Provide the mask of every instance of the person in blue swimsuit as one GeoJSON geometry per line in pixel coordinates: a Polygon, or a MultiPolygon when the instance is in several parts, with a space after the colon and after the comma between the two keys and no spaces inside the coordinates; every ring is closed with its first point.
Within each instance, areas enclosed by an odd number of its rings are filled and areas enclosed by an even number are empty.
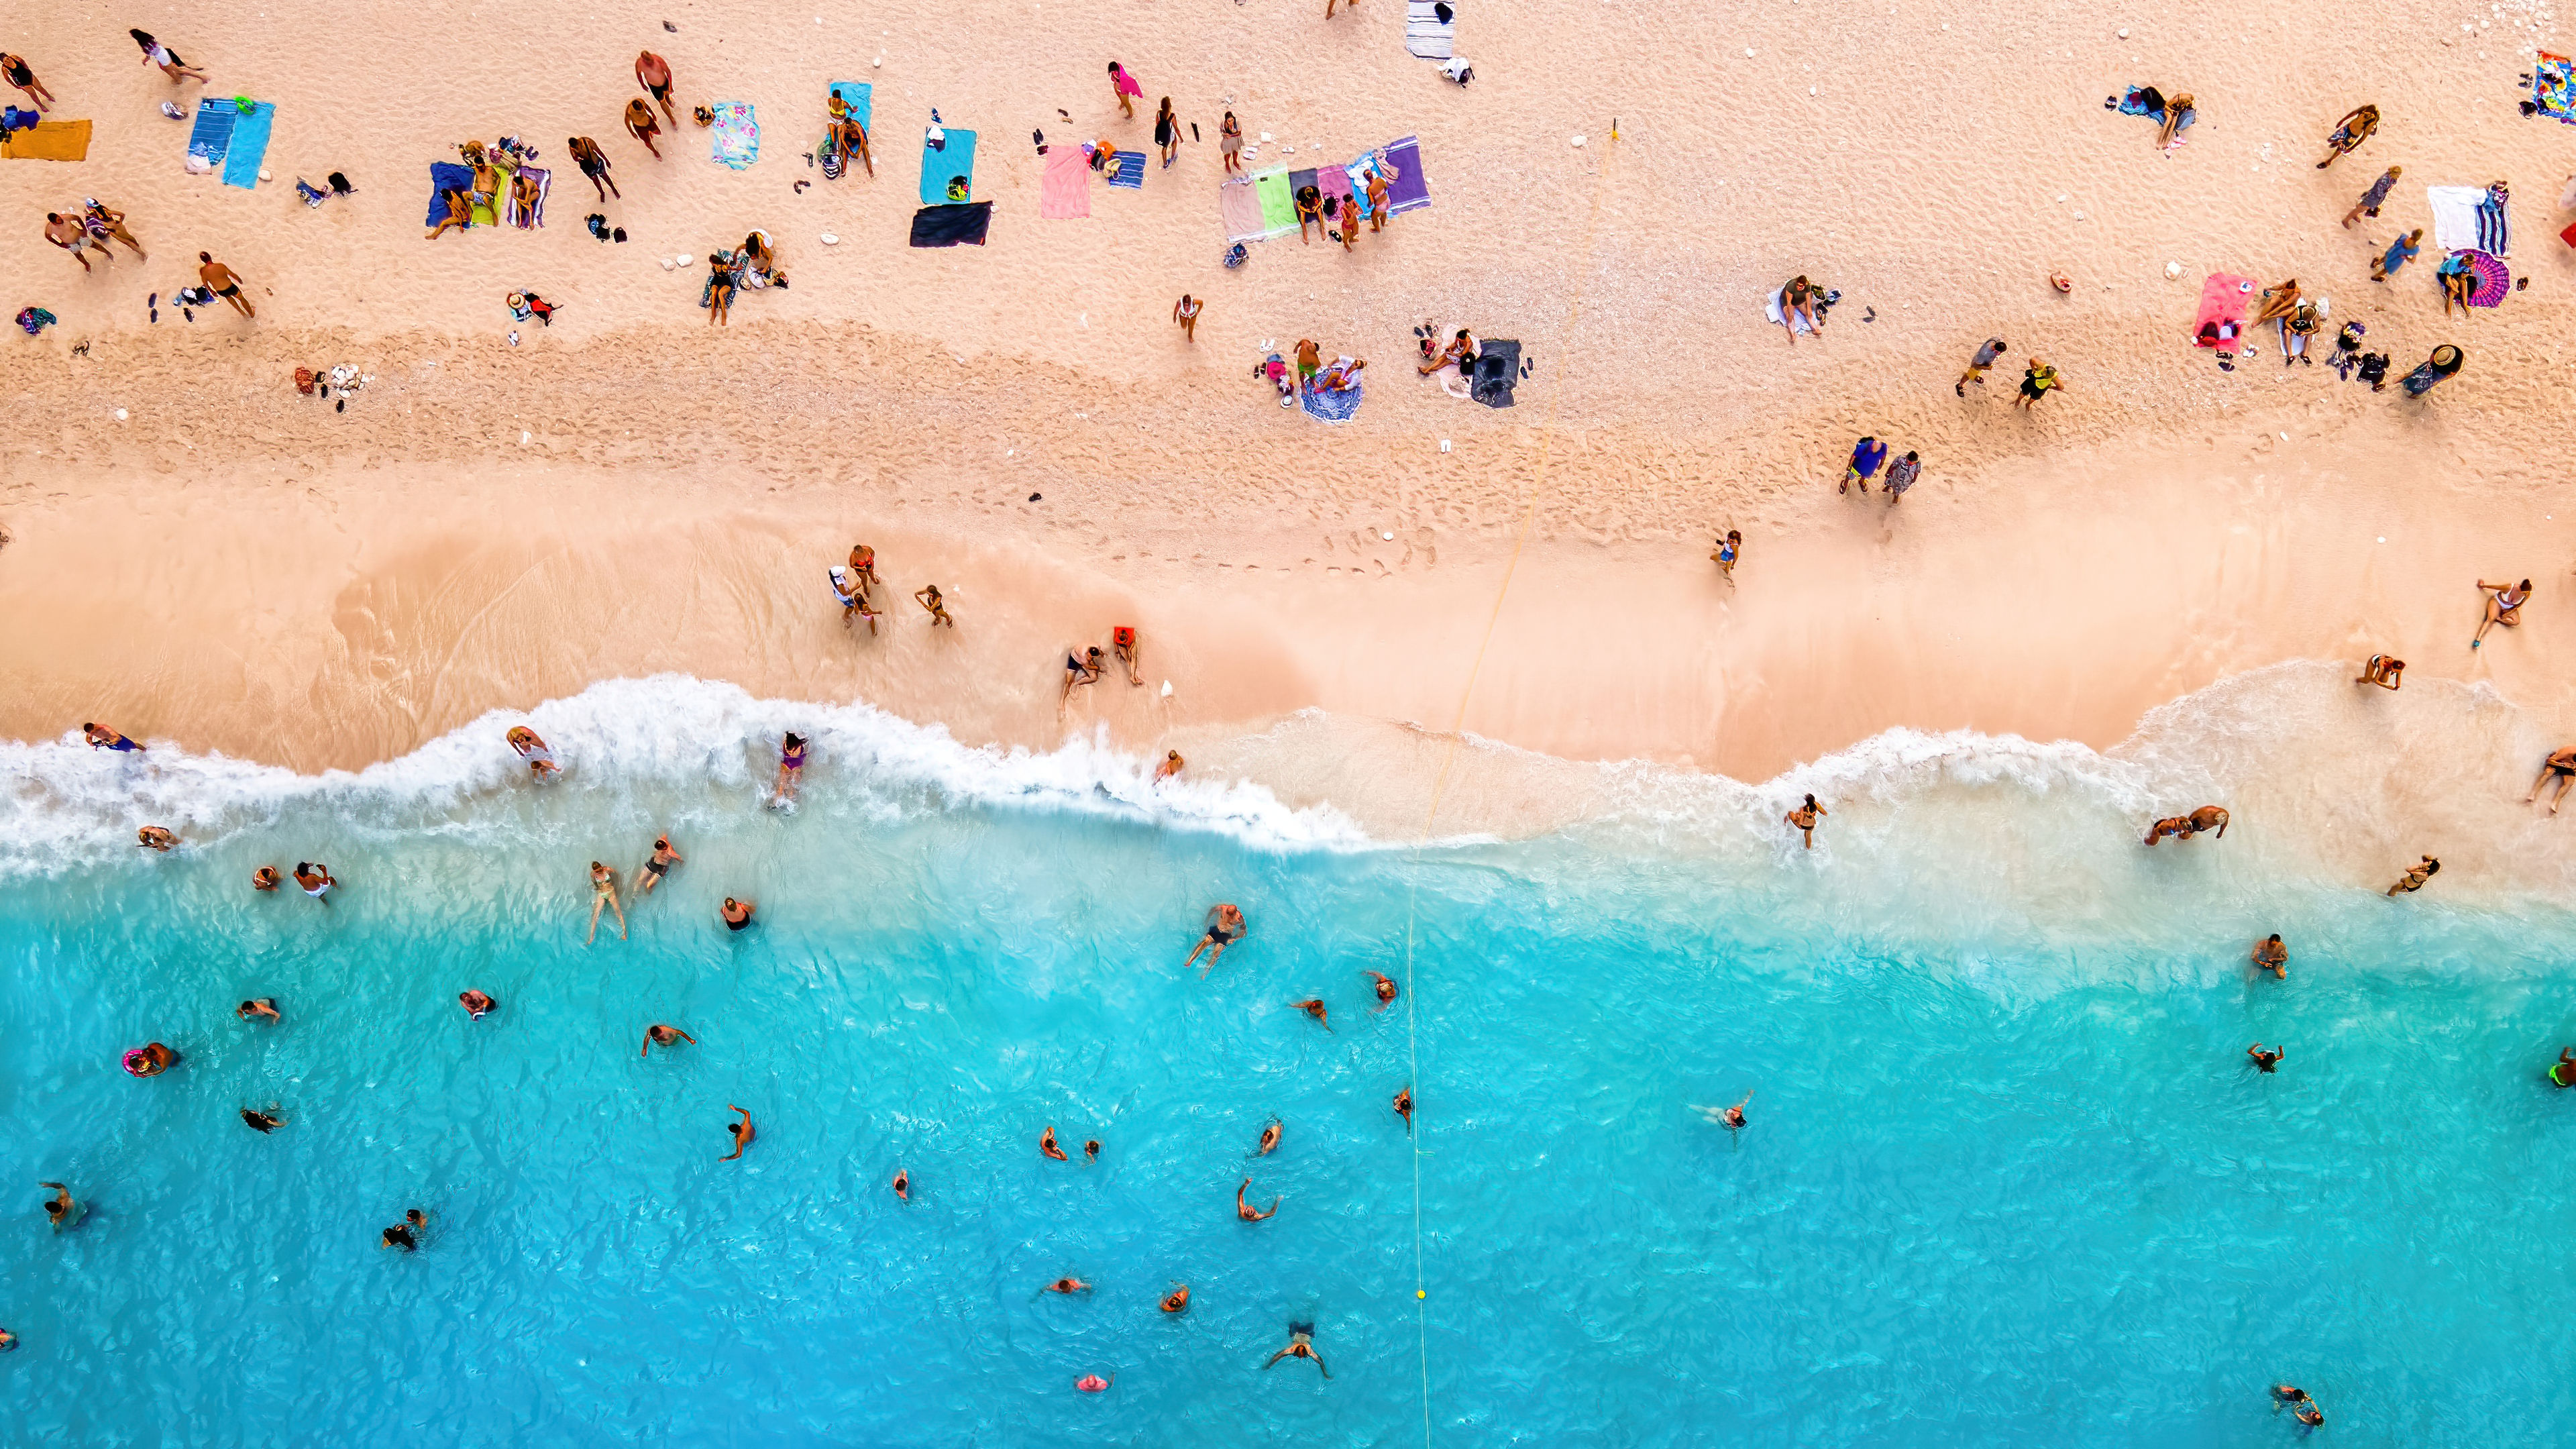
{"type": "Polygon", "coordinates": [[[1733,570],[1740,554],[1741,538],[1740,531],[1730,529],[1719,542],[1716,550],[1710,557],[1720,565],[1721,571],[1731,585],[1733,570]]]}

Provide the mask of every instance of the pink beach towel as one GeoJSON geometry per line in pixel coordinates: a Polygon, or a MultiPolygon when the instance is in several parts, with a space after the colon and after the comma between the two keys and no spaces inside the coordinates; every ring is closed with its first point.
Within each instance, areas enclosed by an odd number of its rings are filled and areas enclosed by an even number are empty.
{"type": "Polygon", "coordinates": [[[1269,233],[1265,224],[1262,206],[1253,183],[1248,177],[1237,176],[1220,184],[1218,197],[1220,216],[1228,241],[1236,242],[1264,239],[1269,233]]]}
{"type": "Polygon", "coordinates": [[[1082,148],[1074,145],[1057,145],[1050,150],[1042,180],[1040,214],[1044,219],[1082,219],[1091,216],[1089,193],[1089,169],[1082,148]]]}
{"type": "Polygon", "coordinates": [[[2211,274],[2205,282],[2193,330],[2196,346],[2233,351],[2242,339],[2253,284],[2251,279],[2227,274],[2211,274]]]}

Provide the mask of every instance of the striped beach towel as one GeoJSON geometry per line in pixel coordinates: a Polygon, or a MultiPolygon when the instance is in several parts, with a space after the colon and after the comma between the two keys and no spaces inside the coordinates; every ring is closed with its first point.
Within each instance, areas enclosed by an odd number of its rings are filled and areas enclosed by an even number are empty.
{"type": "Polygon", "coordinates": [[[517,175],[532,182],[537,190],[533,206],[521,206],[516,186],[505,188],[506,206],[505,218],[509,225],[523,229],[531,229],[543,226],[545,203],[550,190],[550,170],[522,165],[517,175]]]}
{"type": "Polygon", "coordinates": [[[1454,56],[1454,5],[1448,0],[1410,0],[1407,7],[1406,46],[1410,54],[1418,58],[1448,60],[1454,56]],[[1445,20],[1440,17],[1443,10],[1450,12],[1450,18],[1445,20]]]}
{"type": "Polygon", "coordinates": [[[2495,257],[2510,256],[2511,229],[2507,200],[2490,190],[2479,203],[2476,216],[2477,250],[2495,257]]]}
{"type": "Polygon", "coordinates": [[[1145,175],[1145,156],[1142,150],[1130,150],[1120,151],[1114,163],[1114,169],[1107,179],[1110,186],[1126,189],[1142,189],[1145,175]]]}
{"type": "Polygon", "coordinates": [[[192,161],[204,163],[199,169],[211,171],[221,167],[229,147],[234,127],[240,116],[237,106],[229,99],[201,99],[185,152],[192,161]]]}

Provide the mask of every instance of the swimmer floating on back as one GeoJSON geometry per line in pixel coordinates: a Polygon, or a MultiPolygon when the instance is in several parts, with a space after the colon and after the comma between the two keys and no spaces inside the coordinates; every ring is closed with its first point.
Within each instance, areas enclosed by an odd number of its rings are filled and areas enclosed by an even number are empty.
{"type": "Polygon", "coordinates": [[[1254,1210],[1244,1198],[1251,1179],[1247,1176],[1239,1186],[1236,1205],[1239,1219],[1245,1222],[1259,1222],[1275,1215],[1283,1197],[1275,1195],[1271,1207],[1266,1211],[1254,1210]]]}
{"type": "Polygon", "coordinates": [[[672,865],[684,863],[684,857],[672,848],[666,835],[655,839],[651,856],[630,881],[630,892],[639,897],[649,894],[663,879],[672,865]]]}
{"type": "Polygon", "coordinates": [[[1229,945],[1240,940],[1247,934],[1248,928],[1242,913],[1235,904],[1222,902],[1208,910],[1205,935],[1185,961],[1185,966],[1196,962],[1201,952],[1211,950],[1207,966],[1201,969],[1203,978],[1222,956],[1229,945]]]}
{"type": "Polygon", "coordinates": [[[589,931],[585,939],[586,946],[594,942],[599,918],[603,908],[614,911],[618,920],[620,940],[627,939],[626,921],[617,895],[614,872],[600,861],[594,860],[590,865],[590,880],[594,893],[593,905],[589,922],[589,931]]]}

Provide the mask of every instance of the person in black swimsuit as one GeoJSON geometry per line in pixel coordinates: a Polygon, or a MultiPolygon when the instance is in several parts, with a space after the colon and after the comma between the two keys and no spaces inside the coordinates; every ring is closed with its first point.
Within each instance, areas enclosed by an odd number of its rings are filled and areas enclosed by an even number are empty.
{"type": "Polygon", "coordinates": [[[1305,1322],[1289,1325],[1290,1341],[1287,1346],[1273,1355],[1264,1365],[1265,1371],[1284,1358],[1300,1358],[1314,1362],[1327,1380],[1331,1376],[1324,1362],[1312,1347],[1313,1323],[1305,1322]]]}
{"type": "Polygon", "coordinates": [[[656,838],[652,855],[630,884],[631,891],[638,897],[649,893],[665,877],[670,866],[684,862],[684,858],[670,846],[667,836],[656,838]]]}
{"type": "Polygon", "coordinates": [[[1177,132],[1179,124],[1173,110],[1171,98],[1162,97],[1154,126],[1154,142],[1162,151],[1162,167],[1167,169],[1176,157],[1178,142],[1177,132]]]}
{"type": "Polygon", "coordinates": [[[728,896],[724,901],[719,914],[731,931],[741,931],[750,924],[754,908],[754,903],[728,896]]]}
{"type": "Polygon", "coordinates": [[[1095,646],[1088,649],[1087,656],[1073,654],[1069,649],[1066,659],[1066,676],[1060,692],[1060,718],[1069,708],[1070,695],[1073,688],[1096,683],[1103,675],[1102,650],[1095,646]]]}
{"type": "Polygon", "coordinates": [[[2554,781],[2556,788],[2552,797],[2551,814],[2557,813],[2571,787],[2576,787],[2576,745],[2558,749],[2548,756],[2525,803],[2535,802],[2542,790],[2554,781]]]}
{"type": "Polygon", "coordinates": [[[1202,968],[1202,977],[1213,967],[1229,945],[1243,938],[1248,928],[1242,913],[1234,903],[1219,903],[1208,911],[1206,932],[1185,961],[1185,967],[1196,962],[1201,952],[1211,950],[1207,967],[1202,968]]]}

